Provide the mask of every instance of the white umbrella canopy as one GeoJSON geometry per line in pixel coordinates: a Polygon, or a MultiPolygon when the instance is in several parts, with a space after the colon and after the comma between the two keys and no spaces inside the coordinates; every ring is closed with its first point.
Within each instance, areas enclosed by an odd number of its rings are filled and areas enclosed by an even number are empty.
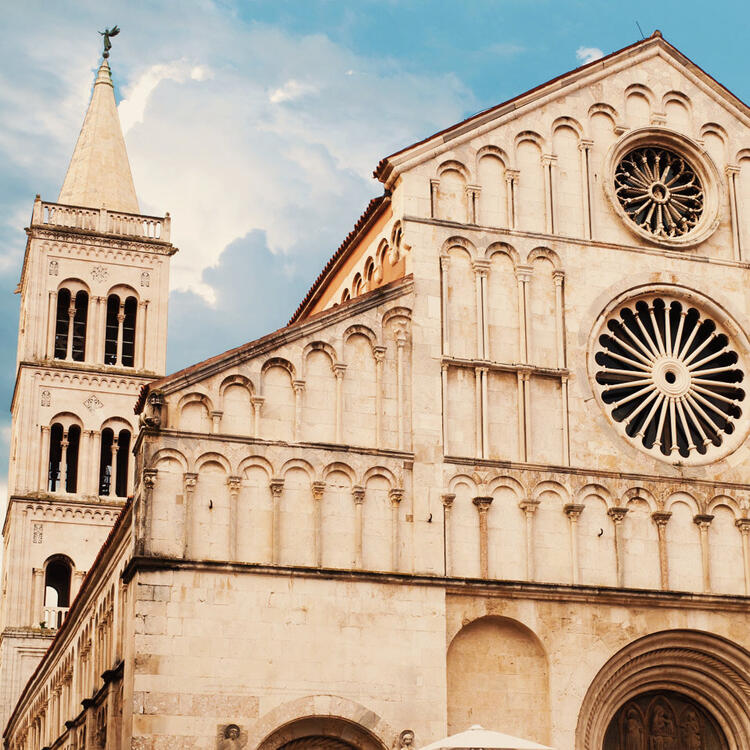
{"type": "Polygon", "coordinates": [[[479,725],[474,725],[465,731],[434,742],[420,749],[424,750],[553,750],[548,747],[531,741],[515,737],[498,732],[485,729],[479,725]]]}

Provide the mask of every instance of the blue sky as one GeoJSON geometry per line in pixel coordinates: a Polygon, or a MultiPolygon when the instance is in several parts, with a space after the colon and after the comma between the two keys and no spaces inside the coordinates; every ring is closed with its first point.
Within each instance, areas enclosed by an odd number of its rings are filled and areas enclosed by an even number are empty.
{"type": "MultiPolygon", "coordinates": [[[[111,2],[88,0],[55,3],[29,0],[4,5],[0,48],[0,403],[9,405],[14,377],[18,298],[12,293],[18,280],[34,194],[55,201],[82,121],[100,51],[99,30],[117,23],[123,31],[114,41],[111,61],[129,154],[142,211],[173,216],[173,240],[181,251],[173,262],[168,365],[170,371],[257,337],[284,324],[323,264],[343,239],[370,198],[382,190],[370,175],[379,158],[450,124],[556,76],[601,53],[607,54],[640,38],[636,19],[647,36],[658,27],[670,42],[745,101],[750,101],[750,81],[743,57],[749,10],[743,2],[559,0],[316,0],[178,0],[111,2]]],[[[0,491],[6,471],[10,414],[0,411],[0,491]]]]}

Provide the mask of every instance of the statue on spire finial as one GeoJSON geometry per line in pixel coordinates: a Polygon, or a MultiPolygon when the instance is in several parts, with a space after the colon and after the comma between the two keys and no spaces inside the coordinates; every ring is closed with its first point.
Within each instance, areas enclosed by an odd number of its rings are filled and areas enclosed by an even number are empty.
{"type": "Polygon", "coordinates": [[[116,25],[109,29],[105,28],[105,32],[97,32],[104,37],[103,43],[104,47],[103,58],[106,59],[109,57],[109,51],[112,46],[110,38],[115,36],[120,33],[120,28],[116,25]]]}

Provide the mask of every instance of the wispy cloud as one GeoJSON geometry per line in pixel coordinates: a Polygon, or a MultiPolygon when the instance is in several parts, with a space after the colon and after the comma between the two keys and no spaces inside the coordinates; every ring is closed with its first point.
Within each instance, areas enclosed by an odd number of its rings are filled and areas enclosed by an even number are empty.
{"type": "Polygon", "coordinates": [[[596,47],[587,47],[581,46],[576,51],[576,57],[582,64],[586,64],[602,58],[604,54],[602,50],[596,47]]]}
{"type": "Polygon", "coordinates": [[[269,101],[274,104],[295,100],[308,94],[314,93],[318,90],[316,86],[312,84],[300,82],[294,79],[290,79],[281,86],[272,91],[269,96],[269,101]]]}

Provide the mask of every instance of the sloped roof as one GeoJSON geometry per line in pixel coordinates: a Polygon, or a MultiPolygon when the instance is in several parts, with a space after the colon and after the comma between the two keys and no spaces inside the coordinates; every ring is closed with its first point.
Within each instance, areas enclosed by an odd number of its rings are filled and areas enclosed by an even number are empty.
{"type": "Polygon", "coordinates": [[[577,67],[508,100],[484,110],[381,159],[374,171],[372,176],[386,184],[395,166],[394,160],[403,161],[414,151],[427,146],[431,141],[436,146],[454,139],[475,128],[502,115],[520,108],[553,91],[576,82],[593,71],[607,67],[617,59],[649,46],[658,46],[672,56],[684,66],[705,80],[717,92],[746,114],[750,116],[750,108],[735,95],[667,41],[659,30],[655,30],[650,37],[643,39],[589,63],[577,67]]]}
{"type": "Polygon", "coordinates": [[[58,199],[59,203],[76,206],[107,209],[137,214],[139,208],[115,100],[114,88],[108,63],[106,58],[99,67],[88,109],[58,199]]]}

